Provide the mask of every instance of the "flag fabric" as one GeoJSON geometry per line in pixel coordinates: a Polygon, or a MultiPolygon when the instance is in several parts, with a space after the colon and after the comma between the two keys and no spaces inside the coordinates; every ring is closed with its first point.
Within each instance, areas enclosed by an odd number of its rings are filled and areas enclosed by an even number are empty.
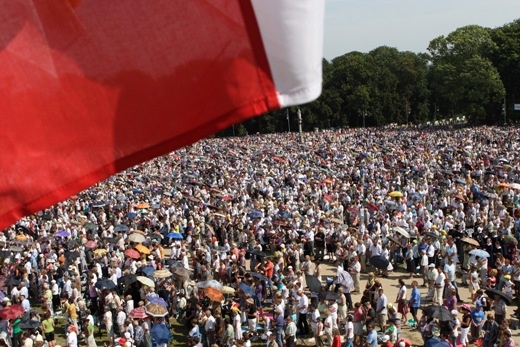
{"type": "Polygon", "coordinates": [[[0,101],[2,147],[0,185],[0,228],[5,228],[23,216],[41,210],[122,170],[191,143],[253,116],[284,107],[308,102],[318,97],[321,90],[324,0],[213,0],[209,1],[133,0],[110,1],[98,0],[11,0],[2,2],[0,17],[0,101]]]}

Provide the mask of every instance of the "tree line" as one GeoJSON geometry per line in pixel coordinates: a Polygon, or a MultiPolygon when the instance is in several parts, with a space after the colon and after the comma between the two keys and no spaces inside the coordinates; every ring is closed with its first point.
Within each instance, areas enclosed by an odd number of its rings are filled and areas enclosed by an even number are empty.
{"type": "MultiPolygon", "coordinates": [[[[513,22],[494,29],[473,25],[458,28],[446,36],[440,36],[430,41],[426,53],[403,52],[391,47],[381,46],[367,53],[351,52],[328,61],[323,59],[323,93],[315,102],[300,106],[303,131],[340,127],[384,126],[391,124],[433,124],[437,121],[464,116],[470,124],[501,124],[520,120],[520,111],[514,111],[514,103],[520,104],[520,18],[513,22]]],[[[236,125],[217,134],[222,136],[280,132],[298,130],[297,107],[271,112],[236,125]]]]}

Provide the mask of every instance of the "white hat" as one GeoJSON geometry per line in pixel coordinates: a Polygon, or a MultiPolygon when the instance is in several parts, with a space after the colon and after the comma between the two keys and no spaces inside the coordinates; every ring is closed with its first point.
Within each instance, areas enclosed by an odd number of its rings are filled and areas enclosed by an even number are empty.
{"type": "Polygon", "coordinates": [[[154,257],[153,255],[149,255],[149,257],[148,255],[149,259],[152,259],[153,261],[154,257]]]}
{"type": "Polygon", "coordinates": [[[458,314],[458,310],[455,309],[451,311],[451,313],[454,317],[455,316],[458,314]]]}
{"type": "Polygon", "coordinates": [[[435,266],[436,265],[432,263],[427,266],[430,268],[434,268],[435,266]]]}
{"type": "Polygon", "coordinates": [[[273,333],[270,331],[269,330],[266,334],[267,337],[271,336],[273,333]]]}
{"type": "Polygon", "coordinates": [[[381,338],[381,342],[385,343],[385,342],[389,341],[390,337],[389,335],[385,335],[381,338]]]}
{"type": "Polygon", "coordinates": [[[398,347],[406,347],[406,343],[404,341],[400,341],[398,347]]]}
{"type": "Polygon", "coordinates": [[[293,267],[291,266],[286,267],[289,269],[293,269],[293,267]]]}

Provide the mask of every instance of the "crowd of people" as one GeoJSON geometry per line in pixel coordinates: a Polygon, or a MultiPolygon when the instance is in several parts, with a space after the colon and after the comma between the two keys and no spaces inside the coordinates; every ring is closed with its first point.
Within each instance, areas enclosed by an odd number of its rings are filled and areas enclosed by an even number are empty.
{"type": "Polygon", "coordinates": [[[72,347],[81,343],[93,347],[99,344],[146,347],[171,343],[176,329],[185,329],[190,346],[248,346],[264,339],[268,347],[297,346],[311,337],[318,346],[417,346],[400,332],[404,329],[420,334],[426,347],[430,343],[467,347],[473,342],[489,346],[514,347],[512,322],[516,316],[506,306],[516,302],[520,288],[520,262],[517,245],[520,238],[520,131],[515,128],[479,127],[475,128],[399,129],[345,129],[304,134],[301,142],[296,134],[275,134],[222,139],[210,138],[124,171],[48,209],[26,217],[0,234],[1,281],[0,344],[15,347],[56,346],[56,335],[72,347]],[[388,280],[399,272],[395,302],[389,297],[388,280]],[[467,286],[472,297],[461,297],[459,290],[467,286]]]}

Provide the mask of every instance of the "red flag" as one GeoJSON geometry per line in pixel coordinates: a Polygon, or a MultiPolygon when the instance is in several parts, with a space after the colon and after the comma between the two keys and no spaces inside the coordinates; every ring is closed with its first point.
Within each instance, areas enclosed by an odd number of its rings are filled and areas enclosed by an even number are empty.
{"type": "Polygon", "coordinates": [[[24,215],[43,209],[121,170],[188,144],[250,117],[281,107],[310,101],[319,95],[321,87],[323,0],[218,0],[208,1],[134,0],[130,1],[74,0],[1,0],[0,23],[0,102],[2,144],[0,187],[0,228],[6,227],[24,215]]]}

